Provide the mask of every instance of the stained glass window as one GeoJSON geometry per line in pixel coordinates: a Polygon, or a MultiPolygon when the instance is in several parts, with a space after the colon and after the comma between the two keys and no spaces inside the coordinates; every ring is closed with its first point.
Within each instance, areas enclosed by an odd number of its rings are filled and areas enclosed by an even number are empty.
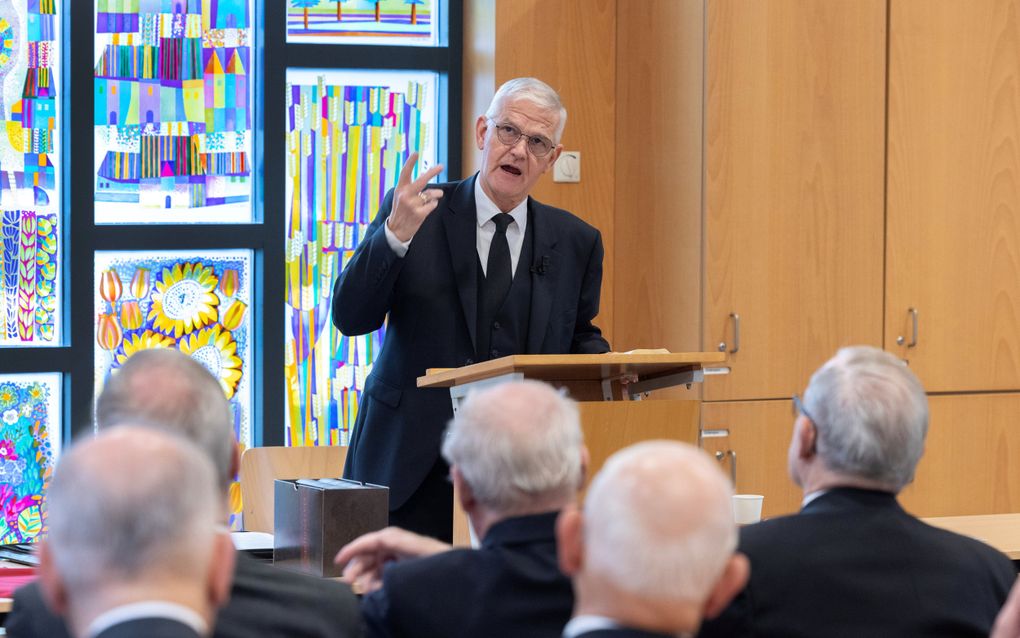
{"type": "Polygon", "coordinates": [[[186,353],[204,365],[219,381],[233,409],[238,442],[250,446],[251,387],[250,383],[252,344],[250,312],[252,252],[245,250],[203,251],[199,254],[179,252],[97,252],[95,278],[96,329],[96,395],[100,392],[104,380],[136,351],[151,348],[174,348],[186,353]]]}
{"type": "Polygon", "coordinates": [[[438,16],[436,0],[285,0],[289,2],[287,18],[287,41],[295,43],[312,42],[319,43],[436,46],[438,42],[438,16]]]}
{"type": "Polygon", "coordinates": [[[0,117],[5,127],[0,139],[0,231],[2,254],[0,261],[0,345],[59,345],[61,308],[60,279],[60,129],[61,114],[57,91],[61,55],[60,21],[55,0],[0,0],[0,117]]]}
{"type": "Polygon", "coordinates": [[[95,222],[100,223],[248,222],[252,220],[252,34],[253,0],[96,0],[94,111],[95,222]]]}
{"type": "Polygon", "coordinates": [[[35,542],[45,530],[46,508],[44,495],[49,483],[60,448],[61,438],[60,408],[62,379],[60,374],[1,374],[0,379],[0,513],[0,543],[35,542]]]}
{"type": "Polygon", "coordinates": [[[289,445],[345,444],[357,413],[359,396],[383,336],[382,331],[351,338],[342,336],[331,326],[330,307],[333,281],[360,241],[386,193],[394,184],[408,154],[417,149],[428,164],[435,163],[436,98],[437,74],[428,72],[287,71],[286,289],[285,352],[287,422],[285,441],[289,445]]]}

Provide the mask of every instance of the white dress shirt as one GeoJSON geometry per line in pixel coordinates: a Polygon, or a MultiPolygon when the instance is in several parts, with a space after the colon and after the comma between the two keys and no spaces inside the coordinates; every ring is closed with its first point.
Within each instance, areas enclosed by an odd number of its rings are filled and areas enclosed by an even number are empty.
{"type": "MultiPolygon", "coordinates": [[[[475,178],[474,191],[478,229],[476,233],[476,248],[483,272],[486,272],[489,249],[495,230],[495,224],[491,218],[502,212],[489,198],[482,188],[480,180],[475,178]]],[[[516,273],[527,224],[527,198],[509,212],[513,219],[506,232],[511,258],[512,274],[516,273]]],[[[401,242],[393,233],[386,223],[384,229],[387,243],[397,256],[402,258],[406,255],[413,237],[405,242],[401,242]]]]}
{"type": "Polygon", "coordinates": [[[165,601],[152,600],[134,603],[113,608],[97,616],[89,625],[84,636],[91,638],[114,626],[130,621],[146,618],[161,618],[173,620],[189,626],[201,636],[208,636],[208,626],[202,617],[195,611],[182,605],[165,601]]]}

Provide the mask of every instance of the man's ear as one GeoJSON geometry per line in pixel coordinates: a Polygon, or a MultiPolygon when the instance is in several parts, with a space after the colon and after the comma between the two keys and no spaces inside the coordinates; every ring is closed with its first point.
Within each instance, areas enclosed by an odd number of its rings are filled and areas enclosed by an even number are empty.
{"type": "Polygon", "coordinates": [[[488,118],[484,115],[480,115],[476,121],[476,128],[475,133],[477,149],[483,150],[485,141],[485,135],[488,129],[488,118]]]}
{"type": "Polygon", "coordinates": [[[212,557],[207,576],[208,598],[214,608],[222,607],[229,600],[235,572],[236,552],[229,532],[223,531],[215,535],[212,557]]]}
{"type": "Polygon", "coordinates": [[[721,576],[710,593],[703,607],[703,617],[709,619],[717,617],[726,608],[739,592],[745,588],[750,575],[750,565],[746,555],[736,552],[728,561],[721,576]]]}
{"type": "Polygon", "coordinates": [[[454,491],[457,496],[462,509],[466,512],[471,512],[476,504],[475,498],[471,488],[464,479],[457,465],[450,466],[450,476],[454,487],[454,491]]]}
{"type": "Polygon", "coordinates": [[[57,570],[52,553],[47,541],[43,539],[36,548],[39,561],[38,572],[40,587],[45,601],[53,613],[65,617],[69,609],[69,602],[66,588],[57,570]]]}
{"type": "Polygon", "coordinates": [[[590,453],[586,445],[582,445],[581,450],[581,461],[580,484],[576,487],[579,491],[584,488],[587,481],[588,474],[591,463],[590,453]]]}
{"type": "Polygon", "coordinates": [[[817,438],[817,428],[807,417],[800,415],[796,422],[794,436],[798,444],[797,457],[804,459],[809,459],[815,456],[816,452],[817,438]]]}
{"type": "Polygon", "coordinates": [[[582,568],[584,562],[583,558],[584,552],[583,529],[584,522],[583,514],[575,504],[571,504],[564,507],[557,518],[556,533],[558,561],[561,572],[568,576],[575,576],[582,568]]]}
{"type": "Polygon", "coordinates": [[[546,165],[542,172],[545,173],[553,166],[563,150],[563,145],[558,143],[555,147],[547,157],[546,159],[548,160],[546,165]]]}

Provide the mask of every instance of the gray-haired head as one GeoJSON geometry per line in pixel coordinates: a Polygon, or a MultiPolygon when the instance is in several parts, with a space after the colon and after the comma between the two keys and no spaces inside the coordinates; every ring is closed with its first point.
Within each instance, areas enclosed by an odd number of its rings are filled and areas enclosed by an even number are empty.
{"type": "Polygon", "coordinates": [[[467,398],[448,428],[441,452],[450,465],[456,465],[478,502],[490,510],[506,516],[519,515],[557,509],[574,500],[582,479],[583,438],[576,404],[548,385],[537,381],[523,381],[506,383],[473,393],[467,398]]]}
{"type": "Polygon", "coordinates": [[[181,352],[168,349],[149,349],[135,353],[109,378],[96,403],[96,428],[101,429],[128,423],[160,429],[186,438],[207,454],[214,465],[223,490],[231,483],[235,445],[231,409],[219,383],[202,365],[181,352]]]}
{"type": "Polygon", "coordinates": [[[585,566],[591,574],[634,596],[657,600],[694,603],[704,602],[723,572],[736,547],[737,535],[731,506],[732,488],[716,463],[700,450],[687,444],[669,441],[648,441],[633,445],[612,455],[594,478],[585,498],[584,513],[585,566]]]}
{"type": "Polygon", "coordinates": [[[499,87],[492,99],[486,112],[486,117],[495,120],[499,118],[507,101],[522,100],[531,102],[540,108],[557,114],[554,144],[559,144],[567,119],[567,112],[561,101],[559,94],[551,87],[543,81],[530,77],[523,77],[509,80],[499,87]]]}
{"type": "Polygon", "coordinates": [[[191,580],[203,578],[213,552],[213,540],[222,520],[222,496],[211,462],[194,445],[177,436],[142,427],[116,427],[99,433],[96,437],[78,442],[60,459],[48,492],[48,547],[54,565],[69,592],[86,597],[99,595],[105,586],[150,582],[155,579],[191,580]]]}
{"type": "Polygon", "coordinates": [[[916,466],[923,453],[928,424],[928,402],[920,381],[902,361],[890,354],[869,345],[842,348],[813,375],[804,396],[805,409],[816,422],[818,455],[828,469],[847,476],[868,480],[897,491],[912,481],[916,466]]]}

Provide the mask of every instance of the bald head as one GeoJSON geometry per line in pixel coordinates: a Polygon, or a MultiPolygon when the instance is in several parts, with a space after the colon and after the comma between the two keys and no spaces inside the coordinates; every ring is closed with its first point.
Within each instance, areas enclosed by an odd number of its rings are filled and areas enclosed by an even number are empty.
{"type": "Polygon", "coordinates": [[[179,351],[166,349],[149,349],[135,353],[110,377],[96,403],[96,423],[99,430],[119,425],[130,424],[166,431],[189,440],[206,454],[215,468],[222,490],[226,489],[233,478],[235,443],[231,409],[217,380],[201,364],[179,351]]]}
{"type": "Polygon", "coordinates": [[[586,566],[592,573],[610,580],[631,594],[699,603],[705,600],[735,550],[737,537],[731,506],[732,489],[717,465],[704,452],[686,444],[664,441],[650,441],[631,446],[611,456],[591,484],[584,506],[585,526],[586,566]]]}
{"type": "Polygon", "coordinates": [[[452,466],[456,466],[478,501],[488,509],[509,516],[557,509],[574,500],[582,479],[583,439],[576,404],[548,385],[537,381],[521,381],[501,384],[472,394],[468,397],[449,426],[442,450],[444,457],[452,466]]]}
{"type": "Polygon", "coordinates": [[[70,588],[83,591],[103,586],[112,581],[129,582],[141,581],[157,575],[202,576],[211,553],[211,541],[221,518],[221,499],[213,468],[206,457],[185,440],[147,428],[120,427],[101,432],[98,436],[75,445],[60,461],[48,492],[49,543],[57,569],[70,588]]]}

